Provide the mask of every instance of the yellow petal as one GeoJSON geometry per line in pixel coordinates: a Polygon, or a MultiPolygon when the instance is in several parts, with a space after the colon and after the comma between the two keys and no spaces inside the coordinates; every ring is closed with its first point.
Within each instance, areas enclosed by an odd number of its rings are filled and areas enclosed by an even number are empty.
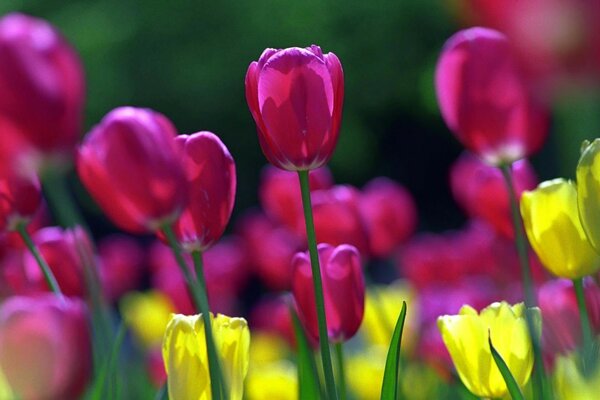
{"type": "Polygon", "coordinates": [[[248,375],[246,382],[246,395],[249,400],[295,400],[298,396],[298,388],[297,371],[294,364],[286,360],[281,360],[273,362],[264,363],[257,367],[252,367],[248,375]]]}
{"type": "Polygon", "coordinates": [[[152,290],[144,293],[140,292],[134,292],[127,295],[120,301],[120,308],[124,321],[127,326],[133,333],[135,338],[146,348],[157,347],[161,342],[164,334],[165,328],[171,317],[171,314],[175,311],[174,306],[169,298],[160,292],[152,290]]]}
{"type": "Polygon", "coordinates": [[[582,226],[591,244],[595,249],[600,250],[600,159],[600,140],[596,139],[583,150],[576,170],[578,201],[579,212],[582,226]]]}

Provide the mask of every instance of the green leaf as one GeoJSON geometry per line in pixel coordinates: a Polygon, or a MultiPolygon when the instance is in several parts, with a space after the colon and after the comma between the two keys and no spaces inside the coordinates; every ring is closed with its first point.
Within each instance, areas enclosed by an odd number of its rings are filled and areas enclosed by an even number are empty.
{"type": "Polygon", "coordinates": [[[395,400],[398,398],[400,386],[398,372],[399,372],[400,352],[402,333],[406,315],[406,302],[403,301],[402,308],[396,323],[387,356],[384,374],[381,392],[381,400],[395,400]]]}
{"type": "Polygon", "coordinates": [[[318,376],[317,369],[310,345],[303,328],[294,309],[290,307],[290,311],[292,318],[294,331],[297,344],[297,360],[299,391],[299,400],[306,400],[322,398],[321,387],[318,376]]]}
{"type": "Polygon", "coordinates": [[[114,383],[114,377],[116,376],[117,362],[121,347],[123,343],[126,331],[125,323],[121,322],[112,344],[110,355],[105,361],[105,362],[98,374],[94,384],[93,390],[90,397],[93,400],[101,400],[105,398],[105,389],[111,390],[110,389],[114,383]]]}
{"type": "Polygon", "coordinates": [[[491,337],[488,331],[488,340],[490,349],[494,360],[501,373],[507,386],[509,393],[513,400],[524,400],[524,397],[518,385],[508,367],[502,357],[494,347],[492,343],[491,337]]]}

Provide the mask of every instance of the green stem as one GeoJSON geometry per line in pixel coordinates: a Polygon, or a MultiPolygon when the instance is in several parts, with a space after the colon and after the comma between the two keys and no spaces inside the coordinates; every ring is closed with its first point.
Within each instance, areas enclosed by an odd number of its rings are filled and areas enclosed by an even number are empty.
{"type": "Polygon", "coordinates": [[[45,195],[49,203],[53,213],[57,220],[58,224],[64,227],[72,227],[77,225],[84,226],[84,220],[67,187],[66,181],[61,173],[52,169],[47,169],[41,176],[45,195]]]}
{"type": "Polygon", "coordinates": [[[163,227],[163,231],[171,248],[178,265],[183,275],[189,290],[193,298],[197,308],[200,312],[204,321],[206,345],[209,364],[209,370],[212,398],[216,400],[221,400],[221,382],[217,371],[218,360],[213,338],[212,333],[212,325],[210,320],[210,316],[207,296],[191,273],[185,260],[183,257],[181,248],[170,225],[166,223],[163,227]]]}
{"type": "Polygon", "coordinates": [[[339,388],[340,396],[340,400],[346,400],[347,398],[346,382],[345,378],[344,363],[343,347],[343,343],[339,342],[334,345],[336,354],[337,368],[337,373],[339,388]]]}
{"type": "Polygon", "coordinates": [[[309,180],[309,171],[298,171],[299,179],[301,188],[303,208],[305,220],[308,245],[310,256],[314,290],[319,332],[319,341],[327,394],[330,400],[337,399],[334,377],[328,339],[322,280],[317,247],[310,195],[309,180]]]}
{"type": "Polygon", "coordinates": [[[592,345],[593,341],[592,337],[592,333],[589,315],[586,304],[582,278],[578,278],[573,280],[574,287],[576,295],[580,318],[581,327],[582,331],[583,343],[583,348],[584,354],[590,354],[592,349],[592,345]]]}
{"type": "MultiPolygon", "coordinates": [[[[525,304],[527,308],[536,307],[537,303],[534,293],[528,251],[528,244],[520,215],[519,202],[517,198],[511,171],[512,164],[505,164],[500,167],[509,195],[516,247],[520,262],[525,304]]],[[[533,375],[534,399],[547,399],[551,398],[550,389],[545,377],[545,370],[541,353],[540,338],[540,334],[534,322],[530,312],[526,312],[526,322],[532,342],[535,361],[533,375]]]]}
{"type": "Polygon", "coordinates": [[[26,229],[26,223],[19,223],[17,226],[17,230],[21,237],[24,241],[28,249],[36,260],[41,270],[46,282],[53,293],[62,298],[62,293],[58,283],[49,266],[44,259],[26,229]]]}

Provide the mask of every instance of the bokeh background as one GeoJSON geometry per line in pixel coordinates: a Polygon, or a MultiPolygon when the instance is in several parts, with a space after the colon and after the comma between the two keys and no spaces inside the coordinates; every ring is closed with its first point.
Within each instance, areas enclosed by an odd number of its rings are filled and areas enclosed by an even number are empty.
{"type": "MultiPolygon", "coordinates": [[[[346,91],[342,129],[339,144],[330,166],[337,182],[360,186],[376,175],[388,176],[404,184],[416,198],[419,211],[420,230],[441,230],[459,227],[464,218],[452,200],[447,182],[448,168],[462,150],[441,120],[435,99],[433,75],[436,59],[445,40],[458,29],[480,22],[467,1],[414,0],[410,1],[290,1],[268,0],[245,1],[63,0],[1,0],[0,13],[20,11],[49,20],[68,38],[81,55],[87,76],[86,131],[113,108],[122,105],[144,106],[159,110],[172,119],[181,133],[210,130],[218,134],[229,148],[237,163],[238,193],[233,219],[243,210],[257,203],[257,186],[261,169],[266,163],[258,145],[253,121],[247,108],[244,93],[244,76],[249,63],[257,59],[265,47],[307,46],[314,43],[338,55],[344,67],[346,91]]],[[[585,83],[566,84],[547,98],[552,111],[552,133],[544,149],[533,161],[541,179],[559,176],[573,177],[581,140],[600,134],[600,117],[597,87],[585,83]]],[[[98,232],[114,230],[94,206],[74,178],[74,190],[90,216],[98,215],[98,232]]]]}

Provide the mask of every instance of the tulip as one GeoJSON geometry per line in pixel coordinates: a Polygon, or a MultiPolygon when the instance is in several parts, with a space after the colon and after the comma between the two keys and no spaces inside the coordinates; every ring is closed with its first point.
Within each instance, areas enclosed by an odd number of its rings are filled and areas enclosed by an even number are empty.
{"type": "Polygon", "coordinates": [[[290,361],[282,359],[274,362],[252,367],[248,375],[247,382],[247,398],[250,400],[270,400],[274,399],[283,400],[293,400],[298,399],[298,374],[296,366],[290,361]]]}
{"type": "MultiPolygon", "coordinates": [[[[259,300],[253,307],[250,316],[250,325],[255,329],[267,333],[271,336],[276,336],[284,339],[290,347],[296,348],[296,340],[292,317],[290,311],[290,294],[274,296],[267,296],[259,300]]],[[[253,343],[258,342],[256,346],[251,347],[251,362],[256,359],[256,355],[255,350],[267,347],[265,346],[259,347],[262,341],[259,335],[256,342],[253,338],[253,343]]],[[[278,355],[280,359],[284,348],[277,342],[273,342],[277,344],[271,344],[271,353],[278,355]]],[[[311,337],[308,336],[309,344],[316,348],[317,343],[311,341],[311,337]]]]}
{"type": "Polygon", "coordinates": [[[600,139],[596,139],[590,144],[584,142],[584,147],[576,169],[577,185],[577,198],[581,225],[591,245],[598,251],[600,251],[600,228],[597,223],[600,219],[600,180],[598,176],[600,168],[600,159],[598,156],[600,153],[600,139]]]}
{"type": "Polygon", "coordinates": [[[508,389],[504,380],[492,357],[488,342],[488,336],[507,365],[518,385],[522,387],[528,382],[533,366],[533,349],[527,326],[524,303],[520,303],[512,306],[505,302],[491,304],[478,314],[476,310],[467,305],[463,306],[457,315],[445,315],[438,318],[438,328],[463,384],[475,395],[486,398],[500,398],[507,394],[508,389]]]}
{"type": "Polygon", "coordinates": [[[45,295],[40,297],[12,297],[0,306],[0,366],[12,391],[21,399],[75,399],[82,395],[91,376],[92,364],[91,339],[86,308],[80,300],[61,298],[51,295],[45,295]]]}
{"type": "Polygon", "coordinates": [[[600,369],[596,367],[591,373],[585,374],[581,369],[581,364],[576,354],[570,354],[568,355],[559,357],[556,362],[553,381],[556,395],[561,399],[578,400],[587,400],[596,398],[600,389],[600,369]]]}
{"type": "Polygon", "coordinates": [[[182,155],[182,161],[187,178],[189,196],[187,206],[183,211],[173,228],[178,240],[186,251],[204,251],[220,238],[230,217],[233,208],[236,188],[236,175],[234,161],[228,150],[218,137],[211,132],[204,131],[189,135],[180,135],[175,139],[182,155]]]}
{"type": "Polygon", "coordinates": [[[600,257],[594,250],[587,239],[580,221],[577,206],[577,190],[573,182],[560,179],[542,182],[534,191],[523,193],[521,203],[521,213],[530,243],[545,267],[556,276],[572,279],[577,279],[593,273],[600,268],[600,257]]]}
{"type": "MultiPolygon", "coordinates": [[[[355,247],[350,245],[341,245],[336,247],[326,244],[319,244],[318,249],[322,277],[328,336],[331,341],[338,343],[348,340],[356,333],[363,319],[364,308],[365,286],[361,265],[360,255],[355,247]]],[[[292,260],[293,271],[292,292],[298,307],[299,316],[309,334],[315,339],[319,338],[316,309],[309,253],[297,253],[292,260]]]]}
{"type": "MultiPolygon", "coordinates": [[[[210,399],[210,380],[207,366],[208,362],[206,349],[205,332],[201,315],[187,316],[176,314],[172,318],[166,328],[163,344],[163,356],[167,377],[169,398],[174,400],[193,399],[210,399]]],[[[216,348],[221,357],[224,374],[229,390],[229,400],[242,400],[244,380],[248,369],[250,336],[247,322],[242,318],[234,318],[219,314],[215,317],[210,316],[215,339],[216,348]]]]}
{"type": "Polygon", "coordinates": [[[264,154],[271,164],[282,169],[293,171],[311,170],[323,166],[331,157],[337,142],[341,119],[344,90],[343,73],[339,59],[334,53],[323,54],[320,47],[313,45],[309,48],[265,49],[258,61],[250,64],[245,79],[246,97],[250,111],[256,123],[260,145],[264,154]]]}
{"type": "MultiPolygon", "coordinates": [[[[488,165],[468,153],[464,153],[451,167],[450,176],[450,184],[453,195],[457,202],[466,212],[469,217],[482,219],[492,226],[497,232],[505,237],[512,239],[514,235],[509,194],[502,172],[497,168],[488,165]]],[[[523,191],[535,189],[538,182],[532,166],[527,160],[523,159],[516,162],[511,166],[512,177],[515,189],[515,196],[519,199],[523,191]]]]}
{"type": "Polygon", "coordinates": [[[0,101],[0,120],[4,119],[14,126],[19,133],[42,152],[69,152],[76,142],[80,131],[84,99],[84,79],[82,65],[75,51],[56,29],[46,21],[18,13],[11,13],[0,19],[0,86],[3,92],[0,101]]]}
{"type": "Polygon", "coordinates": [[[98,253],[100,260],[99,266],[100,268],[99,273],[103,289],[108,299],[115,301],[127,292],[136,289],[141,283],[144,272],[144,264],[145,252],[141,245],[134,239],[125,235],[115,234],[102,238],[98,244],[98,253]]]}
{"type": "Polygon", "coordinates": [[[40,183],[36,175],[30,174],[25,175],[11,168],[0,166],[0,232],[15,230],[19,224],[23,223],[27,224],[33,217],[39,208],[41,201],[41,190],[40,183]]]}
{"type": "Polygon", "coordinates": [[[442,115],[446,123],[463,145],[490,164],[497,165],[508,164],[532,154],[540,148],[544,142],[547,132],[547,116],[534,101],[529,93],[523,76],[513,56],[511,47],[507,39],[502,33],[486,28],[470,28],[457,33],[446,42],[437,64],[435,76],[436,92],[442,115]]]}
{"type": "Polygon", "coordinates": [[[148,109],[121,107],[112,111],[88,134],[80,148],[77,161],[77,171],[84,185],[101,208],[116,225],[124,230],[134,233],[154,232],[167,223],[174,222],[187,202],[187,187],[184,173],[174,142],[176,130],[168,119],[160,114],[148,109]]]}
{"type": "Polygon", "coordinates": [[[417,222],[417,214],[416,205],[411,195],[404,187],[389,179],[381,177],[369,182],[363,189],[359,196],[358,203],[358,208],[368,234],[370,254],[382,258],[390,256],[394,250],[414,232],[417,222]]]}
{"type": "Polygon", "coordinates": [[[139,343],[146,349],[153,348],[161,344],[165,329],[171,318],[172,313],[175,311],[173,304],[167,296],[157,291],[153,290],[145,293],[139,292],[134,292],[130,293],[123,298],[120,303],[121,314],[125,323],[134,334],[139,343]]]}
{"type": "MultiPolygon", "coordinates": [[[[259,189],[259,197],[261,205],[267,215],[275,222],[280,223],[290,229],[294,229],[297,221],[302,214],[301,192],[297,174],[287,171],[281,170],[272,166],[268,165],[262,171],[259,189]]],[[[325,166],[311,171],[309,178],[309,184],[311,192],[316,190],[329,189],[333,184],[333,179],[328,168],[325,166]]]]}

